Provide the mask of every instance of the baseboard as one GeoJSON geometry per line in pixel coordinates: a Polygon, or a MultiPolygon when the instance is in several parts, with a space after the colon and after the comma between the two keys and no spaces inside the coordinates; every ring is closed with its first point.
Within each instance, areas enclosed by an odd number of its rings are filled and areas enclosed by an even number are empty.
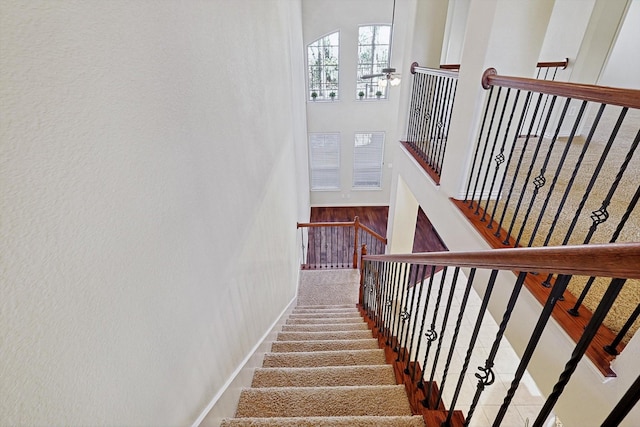
{"type": "Polygon", "coordinates": [[[246,388],[250,387],[254,370],[262,365],[264,354],[270,350],[270,344],[276,338],[270,336],[278,332],[295,306],[295,302],[297,298],[297,288],[296,295],[289,303],[276,320],[240,364],[220,390],[213,398],[191,426],[196,427],[200,426],[205,427],[218,427],[223,418],[232,418],[235,414],[235,412],[242,388],[246,388]]]}

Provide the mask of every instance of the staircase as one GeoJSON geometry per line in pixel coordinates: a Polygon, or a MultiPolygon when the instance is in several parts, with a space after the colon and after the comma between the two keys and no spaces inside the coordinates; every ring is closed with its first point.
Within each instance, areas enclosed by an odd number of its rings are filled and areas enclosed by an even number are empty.
{"type": "Polygon", "coordinates": [[[222,426],[424,426],[423,416],[413,416],[404,386],[396,384],[393,367],[386,363],[385,354],[356,307],[357,295],[357,273],[352,270],[318,272],[312,271],[304,272],[299,288],[298,303],[272,344],[271,351],[265,355],[262,367],[255,371],[251,388],[243,390],[234,419],[223,419],[222,426]]]}

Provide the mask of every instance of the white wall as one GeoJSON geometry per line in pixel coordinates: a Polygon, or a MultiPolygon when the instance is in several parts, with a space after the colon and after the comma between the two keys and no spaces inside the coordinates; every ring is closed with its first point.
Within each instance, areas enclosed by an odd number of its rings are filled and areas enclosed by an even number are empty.
{"type": "Polygon", "coordinates": [[[0,7],[0,183],[0,260],[0,425],[185,425],[194,421],[293,297],[297,275],[296,212],[305,212],[304,184],[296,184],[296,143],[305,144],[305,125],[296,124],[305,108],[300,84],[304,71],[291,68],[300,62],[300,4],[290,0],[182,1],[36,1],[2,0],[0,7]],[[304,192],[299,204],[296,192],[304,192]]]}
{"type": "Polygon", "coordinates": [[[640,48],[637,41],[640,40],[640,0],[631,0],[623,22],[617,36],[616,42],[611,51],[606,65],[600,78],[598,84],[608,86],[621,87],[635,89],[640,89],[640,48]]]}

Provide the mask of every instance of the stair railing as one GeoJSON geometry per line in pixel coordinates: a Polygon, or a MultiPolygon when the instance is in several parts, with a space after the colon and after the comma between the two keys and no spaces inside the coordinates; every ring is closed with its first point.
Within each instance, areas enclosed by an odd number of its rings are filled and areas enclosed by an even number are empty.
{"type": "MultiPolygon", "coordinates": [[[[448,408],[445,425],[451,425],[463,387],[476,380],[474,396],[465,417],[465,425],[469,425],[484,391],[494,383],[496,359],[526,278],[534,272],[548,272],[558,276],[541,310],[507,392],[492,425],[500,426],[534,354],[554,308],[574,274],[606,278],[609,282],[605,293],[576,344],[557,381],[532,425],[541,427],[548,418],[611,307],[629,279],[640,279],[640,243],[614,244],[508,249],[473,252],[447,252],[401,255],[364,256],[360,305],[378,339],[392,349],[396,356],[395,365],[396,377],[406,385],[414,413],[427,415],[425,411],[448,408]],[[509,286],[510,297],[502,308],[503,312],[499,327],[491,330],[483,320],[495,288],[509,286]],[[470,303],[471,286],[484,290],[479,303],[470,303]],[[454,355],[461,342],[465,359],[456,365],[454,355]],[[472,364],[478,366],[474,381],[467,374],[472,364]],[[472,331],[462,327],[463,319],[471,318],[472,331]],[[487,352],[483,363],[484,353],[478,351],[480,340],[487,352]],[[436,267],[444,267],[440,273],[434,275],[436,267]]],[[[640,395],[640,382],[636,381],[607,417],[603,425],[617,425],[637,402],[640,395]]]]}
{"type": "Polygon", "coordinates": [[[305,269],[322,269],[359,268],[362,248],[366,246],[369,254],[385,254],[387,239],[359,221],[357,215],[352,222],[329,222],[297,223],[297,228],[301,230],[302,250],[302,257],[304,261],[300,268],[305,269]]]}

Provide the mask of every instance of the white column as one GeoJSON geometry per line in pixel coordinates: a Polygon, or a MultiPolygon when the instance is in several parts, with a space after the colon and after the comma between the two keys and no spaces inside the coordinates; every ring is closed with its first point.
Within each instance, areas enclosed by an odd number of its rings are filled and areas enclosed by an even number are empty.
{"type": "Polygon", "coordinates": [[[397,174],[397,183],[392,197],[395,196],[391,201],[389,214],[388,229],[387,235],[388,237],[388,252],[394,254],[404,254],[412,252],[415,232],[418,209],[418,203],[415,197],[402,178],[397,174]]]}
{"type": "Polygon", "coordinates": [[[555,0],[524,0],[520,1],[506,0],[483,0],[470,3],[462,53],[457,94],[452,114],[450,131],[440,184],[443,190],[452,197],[459,198],[463,196],[477,135],[486,91],[481,88],[481,77],[484,70],[490,67],[495,67],[500,75],[530,76],[536,66],[555,0]]]}

